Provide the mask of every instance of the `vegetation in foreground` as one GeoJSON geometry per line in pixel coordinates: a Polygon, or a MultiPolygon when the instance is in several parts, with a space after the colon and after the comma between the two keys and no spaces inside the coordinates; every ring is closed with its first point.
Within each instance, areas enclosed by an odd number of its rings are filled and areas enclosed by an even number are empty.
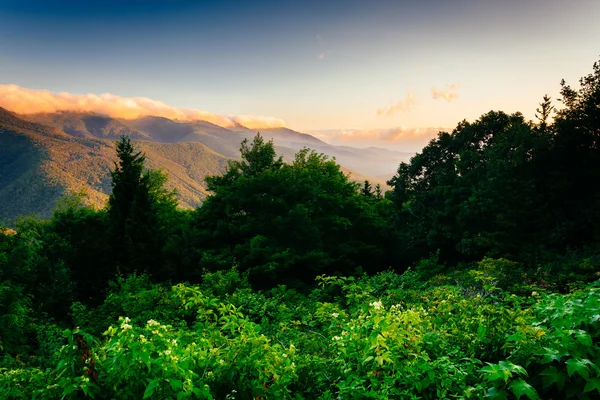
{"type": "Polygon", "coordinates": [[[306,148],[288,165],[258,136],[241,144],[242,161],[231,162],[225,174],[206,179],[212,195],[197,210],[179,210],[173,193],[164,189],[165,174],[145,168],[145,158],[126,137],[117,143],[118,160],[112,172],[112,193],[105,209],[97,210],[82,205],[80,194],[64,199],[48,221],[33,217],[21,218],[14,230],[0,229],[0,397],[9,399],[112,398],[200,399],[495,398],[593,399],[600,397],[600,285],[598,281],[600,245],[600,187],[594,183],[600,167],[600,64],[595,64],[593,73],[582,79],[579,91],[562,82],[562,107],[550,123],[553,106],[546,97],[540,107],[538,123],[526,122],[521,114],[488,113],[473,123],[461,122],[452,133],[442,133],[407,164],[401,164],[388,192],[350,182],[333,160],[306,148]]]}

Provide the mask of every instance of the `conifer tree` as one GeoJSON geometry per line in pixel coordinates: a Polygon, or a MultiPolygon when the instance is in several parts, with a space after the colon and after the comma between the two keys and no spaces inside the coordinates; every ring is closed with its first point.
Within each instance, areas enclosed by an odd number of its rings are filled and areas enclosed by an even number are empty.
{"type": "Polygon", "coordinates": [[[118,161],[111,172],[112,182],[112,192],[109,198],[108,207],[108,213],[114,264],[122,272],[132,272],[138,270],[145,270],[152,271],[156,269],[160,250],[160,244],[159,225],[156,210],[153,206],[156,201],[151,190],[153,186],[152,179],[153,173],[144,171],[145,155],[141,152],[136,150],[128,137],[121,137],[116,146],[118,161]]]}

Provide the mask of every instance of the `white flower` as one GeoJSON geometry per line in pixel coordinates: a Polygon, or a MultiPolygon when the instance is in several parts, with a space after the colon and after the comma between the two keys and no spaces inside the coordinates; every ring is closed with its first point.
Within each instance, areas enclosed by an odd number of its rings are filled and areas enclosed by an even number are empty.
{"type": "Polygon", "coordinates": [[[128,330],[132,328],[132,326],[128,324],[123,324],[122,327],[123,330],[128,330]]]}
{"type": "Polygon", "coordinates": [[[371,306],[376,310],[378,310],[382,308],[383,306],[381,301],[378,301],[370,303],[370,307],[371,306]]]}
{"type": "Polygon", "coordinates": [[[282,357],[287,358],[287,354],[285,352],[284,354],[283,352],[282,357]]]}
{"type": "Polygon", "coordinates": [[[330,315],[334,318],[337,318],[339,315],[339,313],[333,313],[330,315]]]}
{"type": "Polygon", "coordinates": [[[126,317],[124,319],[125,324],[126,323],[130,322],[130,318],[126,317]]]}
{"type": "Polygon", "coordinates": [[[220,365],[224,365],[224,363],[225,363],[223,359],[220,359],[219,362],[220,365]]]}
{"type": "Polygon", "coordinates": [[[173,346],[174,345],[178,344],[177,343],[177,342],[174,338],[172,341],[173,346]]]}
{"type": "Polygon", "coordinates": [[[170,355],[171,354],[171,350],[166,350],[165,353],[165,355],[170,355]]]}
{"type": "Polygon", "coordinates": [[[332,340],[337,341],[342,340],[342,337],[338,336],[334,336],[332,339],[332,340]]]}

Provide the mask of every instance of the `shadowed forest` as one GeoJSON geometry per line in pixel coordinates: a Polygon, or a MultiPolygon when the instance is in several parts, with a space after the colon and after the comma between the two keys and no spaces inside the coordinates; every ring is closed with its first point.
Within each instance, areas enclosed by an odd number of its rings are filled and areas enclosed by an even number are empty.
{"type": "Polygon", "coordinates": [[[174,192],[165,189],[166,173],[146,168],[144,153],[125,135],[115,144],[118,158],[111,173],[112,191],[103,210],[85,206],[83,192],[62,198],[49,219],[23,215],[13,228],[0,228],[0,399],[428,399],[451,398],[476,399],[592,399],[600,397],[600,63],[574,88],[563,80],[559,99],[542,98],[533,123],[520,114],[491,111],[473,122],[463,121],[451,132],[442,132],[407,163],[401,163],[386,192],[381,186],[351,181],[335,160],[308,148],[297,152],[292,163],[285,163],[271,143],[258,135],[241,143],[241,161],[230,161],[226,173],[206,178],[209,196],[197,210],[180,209],[174,192]]]}

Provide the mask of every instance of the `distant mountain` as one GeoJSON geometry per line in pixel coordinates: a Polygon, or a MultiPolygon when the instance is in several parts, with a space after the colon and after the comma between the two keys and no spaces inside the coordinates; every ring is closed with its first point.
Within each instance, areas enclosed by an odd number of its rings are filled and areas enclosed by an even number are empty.
{"type": "MultiPolygon", "coordinates": [[[[239,125],[227,129],[205,121],[182,122],[160,117],[145,117],[133,120],[115,119],[95,114],[75,113],[58,113],[56,114],[36,114],[25,116],[29,120],[58,128],[70,135],[85,138],[115,139],[124,134],[129,136],[133,139],[169,143],[194,142],[201,143],[223,156],[233,158],[239,157],[240,142],[245,138],[252,138],[257,132],[239,125]]],[[[374,147],[360,149],[348,146],[333,146],[313,136],[286,128],[260,129],[261,134],[267,139],[273,139],[278,153],[283,155],[286,160],[290,161],[298,150],[307,147],[336,158],[337,162],[348,170],[368,176],[392,175],[401,161],[408,161],[414,153],[406,153],[374,147]]]]}
{"type": "Polygon", "coordinates": [[[90,139],[93,138],[99,138],[115,140],[124,135],[129,136],[133,139],[140,140],[152,140],[148,136],[141,132],[133,130],[117,120],[101,115],[84,113],[66,112],[48,113],[27,115],[22,117],[30,121],[58,129],[71,136],[90,139]]]}
{"type": "MultiPolygon", "coordinates": [[[[226,169],[228,160],[238,158],[240,143],[245,138],[252,138],[257,132],[241,126],[226,128],[204,121],[182,122],[159,117],[146,117],[133,120],[116,119],[97,114],[66,112],[47,114],[17,115],[0,108],[0,220],[11,220],[20,215],[35,213],[45,216],[49,215],[57,200],[66,193],[87,190],[89,203],[103,207],[110,191],[110,173],[115,158],[114,143],[121,135],[129,135],[146,155],[148,167],[165,170],[169,175],[168,188],[177,188],[181,206],[197,207],[206,195],[204,176],[222,173],[226,169]]],[[[307,147],[334,157],[351,178],[360,181],[367,179],[382,184],[393,175],[400,161],[406,161],[412,154],[377,148],[359,149],[347,146],[332,146],[312,136],[286,128],[260,130],[265,139],[273,139],[277,152],[290,162],[298,150],[307,147]]]]}

